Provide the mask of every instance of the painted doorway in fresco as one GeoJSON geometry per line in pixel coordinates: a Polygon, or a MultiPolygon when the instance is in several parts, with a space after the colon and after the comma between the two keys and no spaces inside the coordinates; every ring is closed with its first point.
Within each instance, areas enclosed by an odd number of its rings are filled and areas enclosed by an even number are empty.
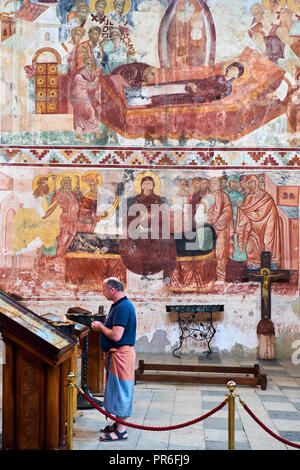
{"type": "Polygon", "coordinates": [[[35,89],[35,114],[55,114],[59,112],[59,89],[58,66],[60,62],[60,56],[55,50],[49,49],[42,49],[36,53],[33,62],[36,66],[35,89]]]}

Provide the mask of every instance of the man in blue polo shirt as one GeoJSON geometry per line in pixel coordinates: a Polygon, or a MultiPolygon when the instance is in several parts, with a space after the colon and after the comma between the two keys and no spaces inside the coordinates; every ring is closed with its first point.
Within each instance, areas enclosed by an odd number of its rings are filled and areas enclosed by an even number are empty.
{"type": "MultiPolygon", "coordinates": [[[[133,394],[135,377],[135,355],[134,346],[136,338],[136,316],[134,306],[124,293],[122,282],[116,278],[108,278],[102,283],[103,295],[109,300],[114,301],[104,324],[100,322],[93,322],[91,326],[93,331],[100,332],[100,343],[102,350],[106,353],[107,365],[107,380],[106,384],[103,404],[106,411],[124,421],[131,415],[132,411],[133,394]]],[[[111,426],[107,426],[102,430],[104,434],[99,437],[102,442],[120,440],[128,439],[127,427],[123,424],[116,422],[111,426]]]]}

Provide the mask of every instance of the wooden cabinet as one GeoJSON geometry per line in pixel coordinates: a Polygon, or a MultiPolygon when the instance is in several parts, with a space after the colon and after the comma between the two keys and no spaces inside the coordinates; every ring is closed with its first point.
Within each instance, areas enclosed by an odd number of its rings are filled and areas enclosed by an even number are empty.
{"type": "MultiPolygon", "coordinates": [[[[90,328],[87,339],[87,345],[81,341],[81,345],[83,353],[89,356],[85,358],[85,362],[81,369],[81,384],[86,385],[90,392],[95,395],[103,395],[105,387],[105,355],[100,346],[100,333],[94,332],[90,328]],[[87,347],[87,351],[85,351],[85,347],[87,347]]],[[[105,322],[105,315],[103,315],[103,306],[99,306],[98,314],[94,314],[87,310],[80,307],[70,307],[67,314],[67,318],[73,321],[87,325],[90,325],[92,321],[100,321],[105,322]]]]}
{"type": "Polygon", "coordinates": [[[105,387],[105,359],[104,354],[100,346],[100,334],[90,330],[88,337],[88,351],[89,355],[87,371],[87,386],[91,393],[95,395],[103,395],[105,387]]]}
{"type": "Polygon", "coordinates": [[[3,366],[3,403],[2,426],[2,450],[14,449],[19,450],[46,450],[63,449],[67,448],[66,424],[67,402],[67,376],[71,371],[71,361],[76,345],[76,341],[66,335],[43,319],[12,299],[0,291],[0,326],[5,348],[5,362],[3,366]]]}

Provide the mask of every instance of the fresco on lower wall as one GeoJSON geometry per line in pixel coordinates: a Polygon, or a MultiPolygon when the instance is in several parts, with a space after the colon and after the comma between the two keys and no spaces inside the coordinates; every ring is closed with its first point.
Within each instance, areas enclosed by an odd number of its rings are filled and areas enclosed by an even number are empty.
{"type": "Polygon", "coordinates": [[[271,268],[291,270],[291,279],[288,285],[273,285],[282,293],[295,293],[298,287],[299,239],[299,171],[265,171],[201,169],[191,170],[162,170],[50,167],[30,168],[25,166],[11,167],[2,166],[0,176],[0,201],[1,235],[0,242],[1,270],[0,285],[2,289],[22,295],[50,296],[59,294],[101,290],[101,281],[109,276],[120,277],[127,286],[133,286],[142,296],[152,284],[157,293],[171,295],[206,292],[231,294],[251,291],[251,284],[242,282],[242,270],[260,267],[261,251],[271,251],[271,268]]]}
{"type": "Polygon", "coordinates": [[[0,9],[1,33],[1,143],[5,145],[38,145],[85,147],[143,147],[147,146],[186,147],[299,147],[298,122],[300,53],[299,0],[232,0],[229,7],[225,0],[47,0],[38,3],[34,0],[1,0],[0,9]]]}

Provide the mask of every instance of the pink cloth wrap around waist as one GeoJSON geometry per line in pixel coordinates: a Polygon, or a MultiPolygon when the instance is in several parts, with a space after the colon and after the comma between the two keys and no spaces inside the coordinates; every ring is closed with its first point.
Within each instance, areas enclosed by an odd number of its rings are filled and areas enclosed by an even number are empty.
{"type": "Polygon", "coordinates": [[[109,372],[116,376],[121,380],[129,381],[133,381],[135,377],[135,359],[136,355],[133,346],[125,345],[118,348],[112,348],[106,353],[105,358],[105,366],[108,373],[108,360],[109,356],[111,356],[109,372]]]}

